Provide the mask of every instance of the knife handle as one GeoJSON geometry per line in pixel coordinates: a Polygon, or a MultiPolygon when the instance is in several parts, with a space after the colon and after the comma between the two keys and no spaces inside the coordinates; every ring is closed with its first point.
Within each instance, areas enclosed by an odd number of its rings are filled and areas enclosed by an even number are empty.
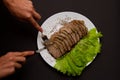
{"type": "Polygon", "coordinates": [[[35,51],[35,53],[39,53],[43,50],[47,48],[46,47],[42,47],[44,48],[41,48],[35,51]]]}

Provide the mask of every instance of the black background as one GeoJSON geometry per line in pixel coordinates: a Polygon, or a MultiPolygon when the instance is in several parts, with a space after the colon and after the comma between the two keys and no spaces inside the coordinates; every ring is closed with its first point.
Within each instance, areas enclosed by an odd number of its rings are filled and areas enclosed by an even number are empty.
{"type": "MultiPolygon", "coordinates": [[[[40,26],[47,18],[56,13],[64,11],[72,11],[80,13],[89,18],[94,24],[97,27],[98,31],[102,32],[103,36],[101,39],[102,47],[101,53],[97,56],[93,62],[87,67],[85,69],[82,74],[82,75],[75,77],[70,77],[62,74],[58,72],[51,67],[43,60],[39,54],[35,54],[35,55],[28,58],[26,64],[23,65],[22,69],[18,70],[17,71],[16,73],[2,80],[120,80],[119,74],[120,68],[120,64],[119,60],[120,56],[120,51],[119,34],[120,36],[119,29],[119,21],[118,19],[120,18],[119,13],[119,0],[32,0],[35,8],[41,15],[42,17],[39,22],[40,26]]],[[[5,6],[0,6],[0,54],[2,55],[10,51],[17,51],[32,50],[36,50],[37,48],[37,37],[38,31],[31,26],[30,24],[21,22],[17,20],[12,16],[9,13],[4,7],[5,6]]]]}

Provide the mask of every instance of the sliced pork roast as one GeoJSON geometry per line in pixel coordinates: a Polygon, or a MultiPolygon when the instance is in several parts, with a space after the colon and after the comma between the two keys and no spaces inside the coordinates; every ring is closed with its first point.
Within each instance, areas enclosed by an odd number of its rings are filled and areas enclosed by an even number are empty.
{"type": "Polygon", "coordinates": [[[64,24],[62,28],[61,27],[59,31],[54,33],[49,40],[50,41],[46,44],[45,44],[49,52],[54,58],[58,58],[62,56],[66,53],[70,51],[76,44],[79,40],[80,42],[80,39],[84,37],[86,34],[87,36],[88,30],[86,26],[85,27],[84,21],[78,20],[72,20],[71,22],[64,24]]]}

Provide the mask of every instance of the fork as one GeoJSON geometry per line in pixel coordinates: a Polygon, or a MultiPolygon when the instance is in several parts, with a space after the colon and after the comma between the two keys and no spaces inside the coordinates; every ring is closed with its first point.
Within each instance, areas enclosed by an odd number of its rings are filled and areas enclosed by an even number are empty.
{"type": "MultiPolygon", "coordinates": [[[[44,42],[48,41],[48,37],[42,33],[41,32],[41,36],[44,42]]],[[[43,50],[46,49],[45,45],[44,47],[39,49],[34,52],[39,53],[43,50]]],[[[44,44],[44,43],[43,42],[43,44],[44,44]]]]}

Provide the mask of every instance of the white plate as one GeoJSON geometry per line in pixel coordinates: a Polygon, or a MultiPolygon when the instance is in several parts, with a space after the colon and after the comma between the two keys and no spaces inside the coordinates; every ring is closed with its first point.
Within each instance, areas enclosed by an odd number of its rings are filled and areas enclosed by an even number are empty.
{"type": "MultiPolygon", "coordinates": [[[[95,26],[88,18],[83,15],[79,13],[68,11],[64,11],[66,12],[60,12],[55,14],[50,17],[41,25],[43,29],[44,32],[42,33],[48,36],[46,37],[50,38],[51,35],[55,32],[59,30],[59,28],[61,28],[63,23],[66,22],[70,22],[70,21],[75,19],[78,20],[83,20],[84,21],[86,26],[88,29],[89,30],[95,27],[95,26]]],[[[41,51],[40,54],[45,61],[52,67],[54,67],[54,66],[56,63],[56,59],[50,55],[48,51],[47,50],[46,48],[45,50],[41,51]]],[[[42,48],[43,47],[45,46],[41,43],[43,42],[41,38],[41,34],[39,31],[38,35],[37,40],[38,49],[42,48]]]]}

